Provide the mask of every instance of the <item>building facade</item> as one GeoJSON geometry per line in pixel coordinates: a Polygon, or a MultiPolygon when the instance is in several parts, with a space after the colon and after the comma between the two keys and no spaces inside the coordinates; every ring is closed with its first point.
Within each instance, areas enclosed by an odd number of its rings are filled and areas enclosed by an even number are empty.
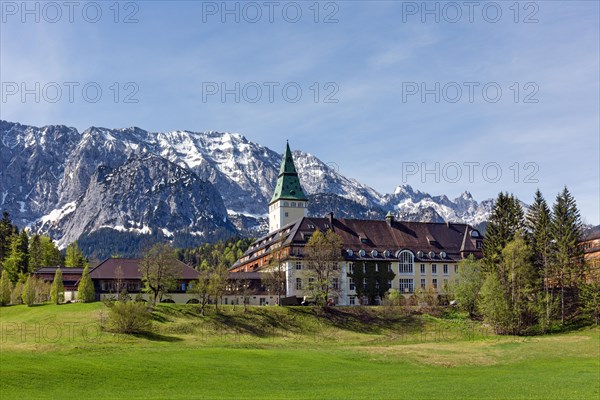
{"type": "Polygon", "coordinates": [[[479,231],[467,224],[410,222],[398,221],[389,212],[385,220],[367,220],[336,218],[333,213],[321,218],[307,217],[307,199],[302,190],[290,150],[287,144],[273,199],[269,205],[269,233],[255,241],[245,253],[231,268],[232,276],[238,273],[269,273],[273,268],[274,257],[285,273],[285,297],[304,299],[310,294],[307,289],[311,283],[304,254],[304,248],[315,231],[325,232],[331,230],[340,237],[342,244],[338,266],[339,272],[332,283],[333,294],[331,300],[336,304],[345,305],[370,304],[377,303],[381,298],[368,299],[363,295],[365,287],[373,284],[397,290],[409,298],[419,289],[443,295],[445,286],[458,271],[458,262],[472,254],[476,259],[481,257],[483,238],[479,231]],[[392,277],[384,281],[373,278],[378,275],[392,277]],[[364,277],[357,283],[356,276],[364,277]],[[368,275],[372,282],[368,282],[368,275]]]}

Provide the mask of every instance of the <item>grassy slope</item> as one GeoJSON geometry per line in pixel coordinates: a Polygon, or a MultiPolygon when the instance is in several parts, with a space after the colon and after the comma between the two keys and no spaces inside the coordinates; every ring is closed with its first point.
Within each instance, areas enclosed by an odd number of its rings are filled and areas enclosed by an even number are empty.
{"type": "Polygon", "coordinates": [[[255,308],[246,314],[227,310],[222,314],[200,318],[192,307],[161,306],[155,316],[156,335],[137,337],[114,335],[95,329],[104,309],[102,303],[32,307],[17,306],[0,309],[2,329],[0,364],[0,395],[1,399],[22,398],[53,398],[73,395],[90,398],[330,398],[334,399],[369,398],[481,398],[598,399],[600,395],[600,335],[598,329],[587,329],[569,334],[526,339],[491,336],[478,327],[474,330],[462,320],[441,320],[430,317],[384,316],[385,310],[335,309],[331,314],[316,316],[307,308],[255,308]]]}

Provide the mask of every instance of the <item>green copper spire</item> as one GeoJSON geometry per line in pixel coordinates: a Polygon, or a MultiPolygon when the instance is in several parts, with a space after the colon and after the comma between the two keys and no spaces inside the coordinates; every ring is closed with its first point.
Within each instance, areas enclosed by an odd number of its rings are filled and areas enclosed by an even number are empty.
{"type": "Polygon", "coordinates": [[[282,161],[275,190],[272,198],[269,204],[270,204],[280,199],[306,201],[308,200],[305,195],[300,184],[299,178],[294,163],[291,150],[287,142],[285,152],[282,161]]]}

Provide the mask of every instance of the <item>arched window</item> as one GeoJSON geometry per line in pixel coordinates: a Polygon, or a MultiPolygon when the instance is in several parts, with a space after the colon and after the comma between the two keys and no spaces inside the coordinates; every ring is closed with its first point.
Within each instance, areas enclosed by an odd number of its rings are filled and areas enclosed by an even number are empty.
{"type": "Polygon", "coordinates": [[[413,271],[414,257],[413,253],[407,250],[405,250],[399,253],[399,273],[413,274],[413,271]]]}

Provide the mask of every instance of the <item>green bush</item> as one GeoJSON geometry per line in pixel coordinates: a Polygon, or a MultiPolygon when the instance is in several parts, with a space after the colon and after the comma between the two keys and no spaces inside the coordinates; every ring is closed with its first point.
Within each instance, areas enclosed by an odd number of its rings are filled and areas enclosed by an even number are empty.
{"type": "Polygon", "coordinates": [[[143,303],[141,303],[130,301],[124,302],[118,301],[113,303],[109,310],[108,315],[107,328],[111,331],[128,334],[146,332],[151,329],[151,314],[147,306],[143,303]]]}

